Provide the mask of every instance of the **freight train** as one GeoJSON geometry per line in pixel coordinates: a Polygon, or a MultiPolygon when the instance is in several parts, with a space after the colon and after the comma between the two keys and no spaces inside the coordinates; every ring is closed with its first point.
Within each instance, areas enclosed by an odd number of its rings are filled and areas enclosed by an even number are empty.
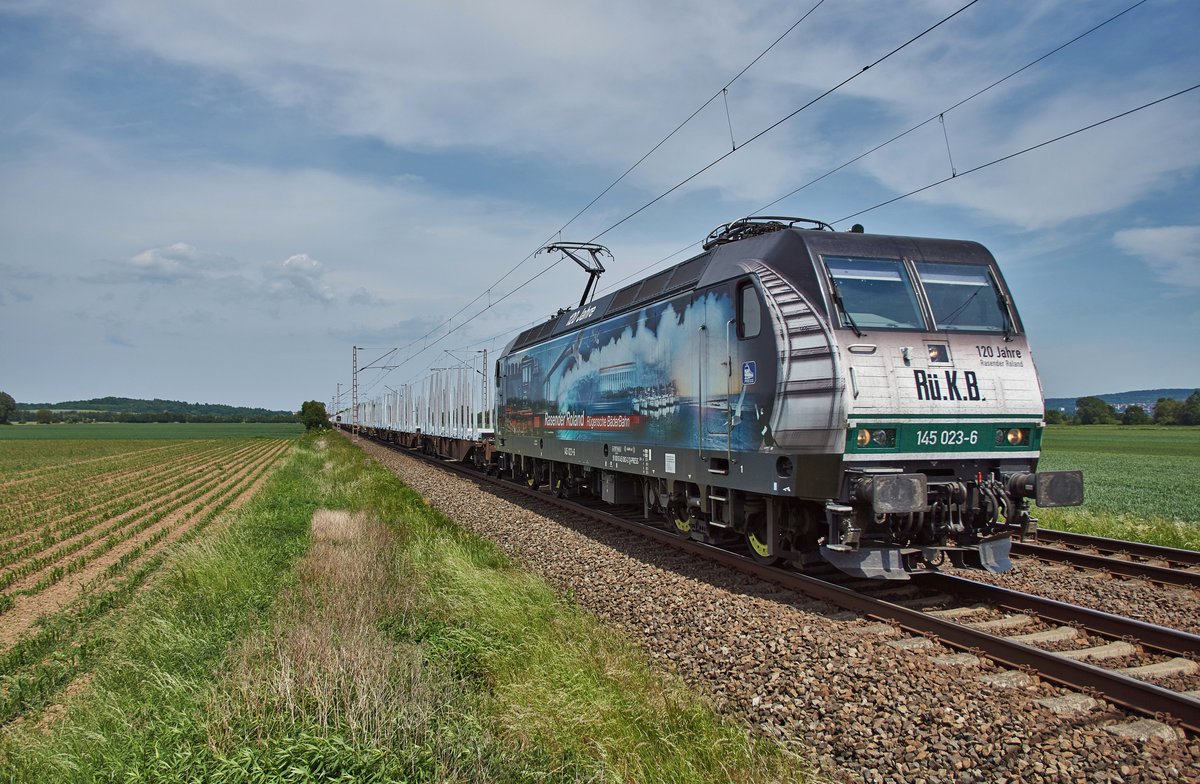
{"type": "Polygon", "coordinates": [[[1077,471],[1037,472],[1044,411],[1042,391],[1022,322],[994,257],[976,242],[835,231],[824,223],[797,218],[757,217],[727,223],[709,234],[701,254],[601,297],[564,310],[511,340],[490,372],[495,404],[469,421],[492,424],[439,447],[447,436],[426,394],[364,409],[362,420],[370,435],[475,462],[501,475],[566,496],[590,496],[608,503],[634,506],[678,535],[721,545],[743,545],[754,558],[804,568],[823,561],[859,577],[900,579],[945,562],[1003,572],[1009,568],[1010,537],[1036,531],[1029,500],[1043,508],[1083,503],[1083,476],[1077,471]],[[377,411],[415,412],[424,426],[400,426],[377,411]]]}

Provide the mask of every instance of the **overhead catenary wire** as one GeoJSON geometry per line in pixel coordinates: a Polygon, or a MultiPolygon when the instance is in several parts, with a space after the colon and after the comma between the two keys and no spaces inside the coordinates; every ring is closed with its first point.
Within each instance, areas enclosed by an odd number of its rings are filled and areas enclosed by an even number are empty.
{"type": "MultiPolygon", "coordinates": [[[[750,137],[747,141],[709,163],[682,181],[635,210],[589,240],[593,242],[624,223],[722,161],[771,132],[824,98],[845,86],[870,69],[880,64],[935,30],[976,4],[980,0],[971,0],[969,2],[903,43],[883,55],[811,100],[750,137]]],[[[451,327],[447,332],[423,348],[421,353],[473,321],[477,317],[528,285],[558,264],[560,259],[505,294],[455,327],[451,327]]],[[[421,337],[401,349],[410,348],[427,339],[463,312],[472,304],[482,298],[485,294],[480,294],[466,306],[421,337]]],[[[531,254],[506,273],[505,278],[534,254],[531,254]]],[[[708,103],[722,94],[719,90],[708,103]]],[[[747,66],[735,79],[741,76],[751,66],[747,66]]],[[[763,53],[770,50],[782,36],[763,53]]],[[[751,65],[764,55],[760,54],[751,65]]],[[[495,284],[484,292],[490,292],[495,284]]],[[[814,6],[808,13],[812,12],[818,6],[814,6]]]]}
{"type": "MultiPolygon", "coordinates": [[[[819,0],[814,5],[709,98],[612,182],[538,246],[539,250],[565,230],[629,175],[719,97],[727,94],[728,89],[826,1],[819,0]]],[[[537,254],[535,250],[525,256],[486,289],[449,317],[401,349],[406,350],[432,336],[444,326],[451,325],[454,319],[485,297],[489,298],[488,310],[508,295],[494,302],[490,298],[496,287],[537,254]]],[[[540,275],[512,290],[518,290],[540,275]]],[[[543,271],[544,273],[557,264],[543,271]]]]}
{"type": "MultiPolygon", "coordinates": [[[[816,182],[835,173],[883,147],[899,139],[933,120],[979,96],[1079,40],[1145,3],[1147,0],[1140,0],[1132,5],[1002,78],[977,91],[928,119],[859,155],[818,178],[794,190],[756,211],[761,212],[816,182]]],[[[979,0],[973,0],[903,44],[897,47],[832,88],[751,137],[737,149],[741,149],[751,142],[770,132],[832,92],[847,84],[859,75],[882,62],[975,4],[979,0]]],[[[957,178],[980,170],[1083,132],[1191,91],[1200,87],[1197,85],[1173,94],[1055,138],[1005,156],[957,174],[957,178]]],[[[498,304],[537,279],[561,262],[560,259],[542,270],[492,303],[485,309],[476,313],[426,346],[422,351],[435,346],[447,337],[473,321],[493,305],[498,304]]],[[[592,238],[593,241],[604,235],[679,188],[733,153],[731,150],[670,189],[623,218],[592,238]]],[[[956,178],[952,176],[929,184],[906,194],[885,201],[845,217],[837,219],[834,223],[839,223],[894,202],[937,186],[956,178]]],[[[613,284],[604,287],[605,291],[622,282],[683,252],[700,243],[695,242],[651,264],[613,284]]],[[[512,334],[526,325],[503,331],[500,335],[470,345],[472,346],[496,340],[500,336],[512,334]]],[[[410,347],[429,335],[426,335],[409,344],[410,347]]],[[[490,287],[484,294],[492,293],[490,287]]],[[[463,313],[464,307],[455,316],[463,313]]],[[[539,323],[540,319],[530,323],[534,324],[539,323]]],[[[580,216],[580,211],[572,220],[580,216]]],[[[420,376],[425,371],[421,371],[416,376],[420,376]]],[[[478,301],[483,295],[472,301],[478,301]]]]}
{"type": "MultiPolygon", "coordinates": [[[[575,221],[661,147],[719,97],[727,97],[729,88],[824,3],[826,0],[819,0],[795,22],[740,71],[662,139],[611,183],[596,197],[564,224],[560,231],[565,229],[575,221]]],[[[731,141],[733,134],[730,120],[730,129],[731,141]]],[[[728,105],[726,101],[726,109],[728,118],[728,105]]]]}
{"type": "MultiPolygon", "coordinates": [[[[562,262],[561,258],[540,271],[520,286],[509,292],[495,302],[497,304],[515,293],[523,287],[562,262]]],[[[399,364],[390,368],[381,376],[374,380],[368,390],[372,389],[376,386],[394,370],[405,364],[409,360],[404,360],[399,364]]],[[[452,333],[448,332],[423,348],[422,352],[434,347],[452,333]]],[[[473,315],[459,326],[459,328],[465,326],[486,311],[486,309],[473,315]]],[[[503,336],[522,328],[523,327],[519,326],[505,331],[498,335],[503,336]]],[[[540,323],[544,320],[540,318],[531,323],[535,324],[540,323]]],[[[426,371],[423,370],[418,372],[418,377],[426,371]]],[[[491,340],[495,340],[497,336],[482,342],[487,342],[491,340]]],[[[471,346],[478,345],[481,343],[471,344],[471,346]]]]}
{"type": "Polygon", "coordinates": [[[1109,24],[1147,2],[1149,0],[1139,0],[1133,4],[1001,78],[996,80],[917,124],[856,156],[754,211],[752,215],[761,213],[794,195],[925,126],[991,90],[1109,24]]]}
{"type": "Polygon", "coordinates": [[[968,175],[1077,135],[1168,101],[1199,89],[1200,83],[1191,86],[1088,125],[979,165],[905,193],[830,222],[832,224],[842,223],[851,219],[954,180],[959,180],[968,175]]]}
{"type": "Polygon", "coordinates": [[[1200,83],[1192,86],[1066,133],[987,162],[934,182],[835,220],[831,224],[841,223],[879,208],[896,202],[956,179],[961,179],[968,175],[1077,135],[1116,120],[1184,95],[1200,88],[1200,83]]]}
{"type": "MultiPolygon", "coordinates": [[[[1139,0],[1131,5],[1068,40],[1001,78],[994,81],[928,118],[880,143],[826,172],[751,212],[751,216],[760,214],[811,186],[850,166],[877,151],[893,143],[975,99],[1104,27],[1149,1],[1139,0]]],[[[696,241],[605,286],[601,291],[606,291],[699,245],[702,241],[696,241]]]]}
{"type": "Polygon", "coordinates": [[[935,30],[976,4],[980,0],[972,0],[920,33],[885,54],[806,103],[750,137],[739,146],[721,155],[695,172],[594,236],[588,242],[593,242],[602,237],[729,157],[743,149],[859,77],[870,69],[880,64],[935,30]]]}

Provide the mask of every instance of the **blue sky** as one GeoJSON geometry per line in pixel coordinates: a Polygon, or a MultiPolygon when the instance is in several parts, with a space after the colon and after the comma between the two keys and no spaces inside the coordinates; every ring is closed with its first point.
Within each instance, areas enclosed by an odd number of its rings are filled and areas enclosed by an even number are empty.
{"type": "MultiPolygon", "coordinates": [[[[407,347],[359,379],[371,396],[486,348],[498,352],[512,332],[576,302],[586,279],[568,260],[516,291],[554,258],[529,255],[817,3],[696,2],[275,2],[112,0],[0,0],[0,387],[28,403],[118,394],[296,409],[304,399],[331,400],[336,382],[349,383],[352,344],[365,365],[392,347],[407,347]]],[[[757,210],[921,121],[944,116],[771,207],[769,212],[833,221],[951,175],[961,172],[1200,83],[1200,2],[1151,0],[957,109],[953,105],[1135,3],[981,1],[864,74],[860,70],[967,2],[827,0],[703,111],[562,232],[562,239],[603,241],[614,253],[601,289],[654,264],[682,260],[714,226],[757,210]],[[618,227],[611,226],[731,149],[731,129],[738,151],[618,227]],[[749,144],[747,140],[856,72],[857,78],[749,144]]],[[[873,232],[977,239],[996,254],[1018,302],[1048,397],[1200,383],[1200,92],[1196,91],[854,218],[873,232]]]]}

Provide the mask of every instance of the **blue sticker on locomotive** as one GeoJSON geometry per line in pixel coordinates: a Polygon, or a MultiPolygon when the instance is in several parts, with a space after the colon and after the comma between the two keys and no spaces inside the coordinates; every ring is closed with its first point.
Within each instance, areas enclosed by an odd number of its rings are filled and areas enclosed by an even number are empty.
{"type": "Polygon", "coordinates": [[[742,380],[729,376],[727,346],[723,333],[719,340],[701,327],[707,323],[726,324],[735,316],[732,298],[724,291],[656,303],[611,319],[606,319],[505,357],[501,428],[516,435],[549,436],[562,440],[610,441],[617,434],[621,440],[690,448],[759,450],[768,432],[773,401],[748,391],[757,377],[755,361],[742,362],[742,380]]]}

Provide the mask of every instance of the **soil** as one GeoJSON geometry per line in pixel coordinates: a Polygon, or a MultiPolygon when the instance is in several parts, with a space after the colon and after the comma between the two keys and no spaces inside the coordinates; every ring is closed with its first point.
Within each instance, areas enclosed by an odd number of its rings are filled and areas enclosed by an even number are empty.
{"type": "MultiPolygon", "coordinates": [[[[94,589],[106,570],[126,555],[165,530],[170,532],[140,555],[139,559],[149,557],[170,547],[204,518],[204,513],[194,514],[224,489],[233,488],[237,496],[226,509],[234,509],[247,502],[266,480],[267,473],[255,477],[260,468],[274,462],[291,447],[289,442],[277,442],[244,455],[236,472],[225,477],[203,494],[168,514],[152,525],[89,562],[82,568],[32,596],[14,595],[14,606],[2,614],[3,623],[0,627],[0,650],[6,650],[33,627],[42,616],[60,611],[71,604],[84,593],[94,589]]],[[[10,594],[24,586],[35,584],[55,564],[50,564],[9,587],[10,594]]],[[[63,556],[59,564],[78,558],[82,552],[72,552],[63,556]]],[[[137,508],[144,509],[161,499],[151,499],[137,508]]],[[[232,459],[226,456],[215,462],[229,463],[232,459]]],[[[204,480],[199,477],[190,487],[204,480]]],[[[99,540],[91,546],[99,546],[103,540],[99,540]]],[[[110,521],[97,521],[101,525],[110,521]]]]}

